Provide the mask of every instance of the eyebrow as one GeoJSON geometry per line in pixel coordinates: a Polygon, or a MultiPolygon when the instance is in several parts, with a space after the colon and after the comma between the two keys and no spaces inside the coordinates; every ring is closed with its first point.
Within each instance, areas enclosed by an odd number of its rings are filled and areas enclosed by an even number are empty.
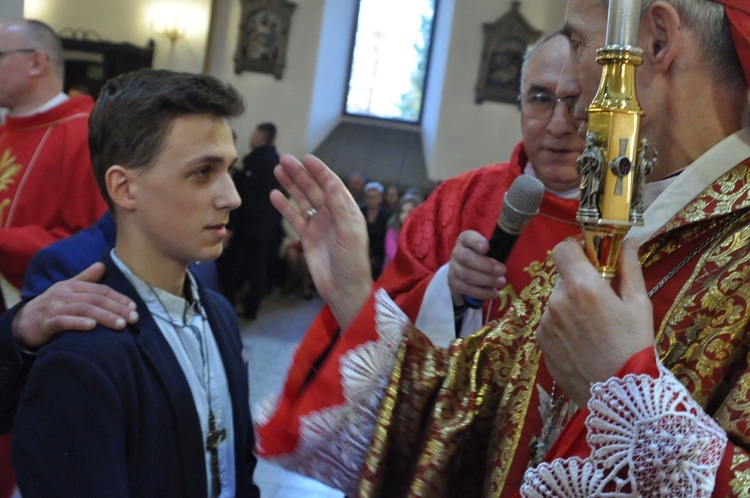
{"type": "MultiPolygon", "coordinates": [[[[216,164],[225,162],[225,158],[221,156],[213,155],[207,155],[203,156],[199,156],[191,160],[186,164],[191,165],[203,163],[209,163],[216,164]]],[[[234,157],[230,164],[230,167],[235,165],[239,159],[236,157],[234,157]]]]}
{"type": "Polygon", "coordinates": [[[542,85],[532,83],[526,93],[544,93],[551,94],[553,93],[549,88],[542,85]]]}

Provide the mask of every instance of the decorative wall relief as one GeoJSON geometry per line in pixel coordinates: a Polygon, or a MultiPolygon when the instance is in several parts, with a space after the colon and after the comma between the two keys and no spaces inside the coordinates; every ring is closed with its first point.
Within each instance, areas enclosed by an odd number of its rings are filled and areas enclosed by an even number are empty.
{"type": "Polygon", "coordinates": [[[249,71],[273,74],[277,79],[281,79],[285,65],[286,50],[291,19],[296,4],[283,0],[240,0],[241,6],[241,13],[237,49],[234,57],[235,73],[239,74],[243,71],[249,71]]]}
{"type": "Polygon", "coordinates": [[[477,104],[487,100],[509,103],[516,103],[519,95],[521,68],[524,55],[528,46],[540,37],[542,33],[531,26],[519,12],[520,1],[512,1],[510,10],[494,22],[484,24],[484,42],[479,75],[475,90],[475,100],[477,104]]]}

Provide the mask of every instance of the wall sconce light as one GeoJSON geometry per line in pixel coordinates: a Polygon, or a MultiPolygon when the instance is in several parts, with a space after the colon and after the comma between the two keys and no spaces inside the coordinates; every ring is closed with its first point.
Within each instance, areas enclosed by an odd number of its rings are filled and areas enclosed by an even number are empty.
{"type": "Polygon", "coordinates": [[[177,19],[170,24],[165,22],[161,29],[155,28],[155,22],[151,20],[150,27],[153,34],[166,37],[173,45],[178,40],[184,37],[186,29],[184,24],[180,24],[177,19]]]}

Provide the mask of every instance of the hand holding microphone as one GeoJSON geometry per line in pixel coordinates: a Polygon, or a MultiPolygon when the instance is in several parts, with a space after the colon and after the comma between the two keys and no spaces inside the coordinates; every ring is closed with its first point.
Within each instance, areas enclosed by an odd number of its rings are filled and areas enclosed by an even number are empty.
{"type": "MultiPolygon", "coordinates": [[[[534,215],[538,214],[544,193],[544,186],[541,181],[530,175],[521,175],[513,183],[505,194],[502,209],[495,228],[489,240],[489,249],[485,255],[502,263],[506,262],[519,236],[534,215]]],[[[482,307],[482,302],[467,296],[463,296],[468,307],[477,308],[482,307]]]]}

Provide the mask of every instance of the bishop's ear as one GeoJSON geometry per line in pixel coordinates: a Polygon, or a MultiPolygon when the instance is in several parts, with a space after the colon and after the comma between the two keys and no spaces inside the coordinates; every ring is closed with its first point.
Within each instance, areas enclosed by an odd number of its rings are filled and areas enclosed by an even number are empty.
{"type": "Polygon", "coordinates": [[[651,5],[641,19],[641,43],[645,52],[644,56],[652,65],[656,72],[666,72],[674,61],[684,45],[685,30],[681,30],[681,19],[675,8],[670,4],[664,1],[657,1],[651,5]]]}
{"type": "Polygon", "coordinates": [[[108,194],[115,206],[128,211],[134,210],[137,203],[137,184],[134,172],[129,169],[119,165],[114,165],[109,168],[105,175],[105,180],[108,194]]]}

